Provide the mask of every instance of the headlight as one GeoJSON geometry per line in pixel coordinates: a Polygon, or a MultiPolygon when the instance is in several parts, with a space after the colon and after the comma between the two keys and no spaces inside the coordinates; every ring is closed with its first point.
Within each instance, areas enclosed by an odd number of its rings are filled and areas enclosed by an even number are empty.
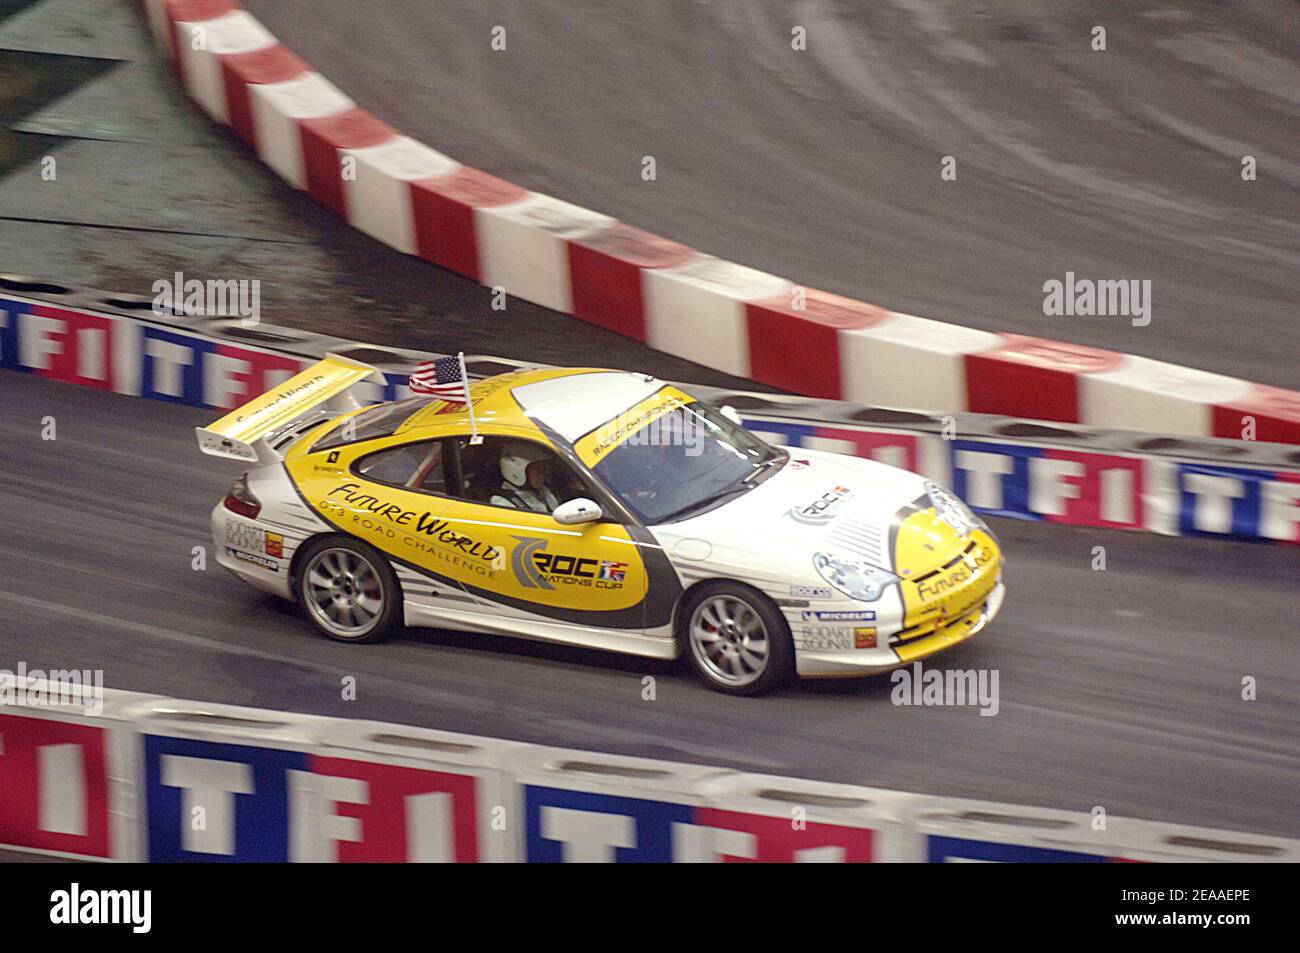
{"type": "Polygon", "coordinates": [[[985,523],[965,503],[952,493],[931,482],[927,482],[925,486],[930,503],[935,509],[940,518],[962,536],[966,536],[974,529],[987,530],[985,523]]]}
{"type": "Polygon", "coordinates": [[[825,581],[839,591],[853,599],[866,602],[876,602],[887,587],[899,581],[899,576],[859,560],[847,559],[817,552],[813,558],[814,566],[825,581]]]}

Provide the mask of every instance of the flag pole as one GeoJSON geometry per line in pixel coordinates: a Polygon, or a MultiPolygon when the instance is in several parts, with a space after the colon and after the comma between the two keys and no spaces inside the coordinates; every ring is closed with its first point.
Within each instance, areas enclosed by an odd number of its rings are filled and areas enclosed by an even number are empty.
{"type": "Polygon", "coordinates": [[[474,409],[470,393],[468,375],[464,359],[463,350],[457,354],[462,382],[464,388],[466,409],[469,415],[471,430],[470,445],[476,445],[481,444],[483,439],[478,433],[474,409]]]}

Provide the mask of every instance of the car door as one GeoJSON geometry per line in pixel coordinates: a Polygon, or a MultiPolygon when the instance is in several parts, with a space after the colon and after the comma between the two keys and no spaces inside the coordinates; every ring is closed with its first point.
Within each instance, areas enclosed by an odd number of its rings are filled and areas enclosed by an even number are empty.
{"type": "Polygon", "coordinates": [[[338,529],[367,542],[391,557],[407,598],[459,595],[470,601],[460,580],[474,568],[489,574],[500,555],[483,541],[449,531],[443,515],[453,501],[446,491],[457,483],[454,449],[448,438],[417,441],[386,440],[352,443],[294,460],[289,464],[305,501],[316,513],[338,529]]]}
{"type": "Polygon", "coordinates": [[[562,525],[548,512],[538,512],[503,503],[514,494],[504,487],[500,461],[504,452],[524,446],[549,461],[553,497],[560,502],[581,496],[596,497],[589,483],[553,449],[538,441],[490,435],[473,445],[468,438],[457,438],[459,486],[449,490],[451,501],[440,517],[446,533],[482,542],[497,555],[491,572],[461,572],[458,576],[482,613],[517,618],[526,631],[528,623],[591,626],[640,635],[644,625],[644,605],[648,590],[646,562],[633,530],[619,522],[606,519],[578,525],[562,525]]]}

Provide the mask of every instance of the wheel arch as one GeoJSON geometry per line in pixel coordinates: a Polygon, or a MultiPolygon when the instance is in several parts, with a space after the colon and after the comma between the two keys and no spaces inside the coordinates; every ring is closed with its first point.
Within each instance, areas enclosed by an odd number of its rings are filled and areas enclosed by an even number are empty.
{"type": "Polygon", "coordinates": [[[769,603],[788,628],[788,623],[780,606],[772,596],[750,583],[730,576],[718,575],[699,579],[683,589],[673,609],[673,633],[680,652],[686,649],[683,639],[684,631],[682,624],[684,612],[696,593],[703,588],[720,583],[739,586],[752,592],[769,603]]]}
{"type": "Polygon", "coordinates": [[[389,566],[395,579],[399,597],[404,598],[401,577],[388,554],[374,546],[349,534],[336,530],[324,530],[312,534],[303,539],[295,550],[289,566],[289,585],[291,594],[297,599],[303,555],[320,542],[334,539],[356,543],[362,543],[375,551],[389,566]]]}

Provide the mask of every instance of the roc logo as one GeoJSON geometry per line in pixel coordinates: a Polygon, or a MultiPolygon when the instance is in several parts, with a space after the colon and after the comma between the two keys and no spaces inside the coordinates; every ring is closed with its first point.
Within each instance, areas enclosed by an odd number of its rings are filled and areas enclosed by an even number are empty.
{"type": "Polygon", "coordinates": [[[572,585],[605,589],[622,589],[625,579],[628,563],[547,552],[548,539],[516,536],[519,543],[512,552],[512,569],[516,578],[523,587],[553,590],[558,585],[572,585]]]}
{"type": "Polygon", "coordinates": [[[794,507],[787,514],[796,521],[809,525],[824,525],[834,518],[841,503],[853,497],[853,491],[847,487],[840,485],[808,504],[794,507]]]}
{"type": "Polygon", "coordinates": [[[512,551],[512,569],[518,581],[526,588],[538,588],[550,590],[554,588],[542,575],[532,562],[532,557],[546,548],[548,541],[540,538],[524,537],[512,537],[521,543],[512,551]]]}

